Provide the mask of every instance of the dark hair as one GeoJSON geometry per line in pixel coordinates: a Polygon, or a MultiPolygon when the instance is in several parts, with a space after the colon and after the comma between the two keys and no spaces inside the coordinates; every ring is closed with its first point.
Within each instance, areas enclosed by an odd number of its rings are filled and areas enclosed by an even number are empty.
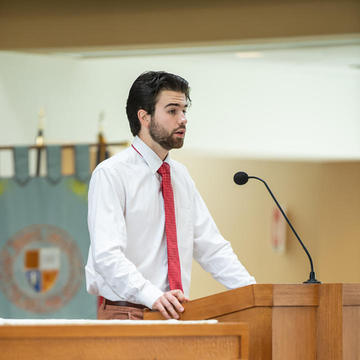
{"type": "Polygon", "coordinates": [[[136,79],[130,89],[126,107],[126,111],[130,126],[131,131],[134,136],[138,134],[141,128],[141,125],[137,114],[140,109],[145,110],[148,114],[153,115],[158,95],[163,90],[168,90],[180,92],[185,94],[187,100],[190,102],[189,92],[190,90],[188,82],[180,76],[162,71],[150,71],[142,74],[136,79]]]}

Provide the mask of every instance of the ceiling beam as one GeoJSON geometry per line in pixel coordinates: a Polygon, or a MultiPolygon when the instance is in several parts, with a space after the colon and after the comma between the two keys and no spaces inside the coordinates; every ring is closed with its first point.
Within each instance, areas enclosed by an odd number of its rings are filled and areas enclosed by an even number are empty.
{"type": "Polygon", "coordinates": [[[360,33],[360,2],[356,0],[224,0],[222,2],[213,0],[184,0],[180,2],[171,2],[162,0],[144,1],[79,0],[71,3],[58,0],[36,0],[30,1],[18,0],[0,2],[0,50],[73,49],[97,47],[144,47],[179,46],[183,44],[196,44],[216,42],[231,42],[264,39],[353,34],[360,33]]]}

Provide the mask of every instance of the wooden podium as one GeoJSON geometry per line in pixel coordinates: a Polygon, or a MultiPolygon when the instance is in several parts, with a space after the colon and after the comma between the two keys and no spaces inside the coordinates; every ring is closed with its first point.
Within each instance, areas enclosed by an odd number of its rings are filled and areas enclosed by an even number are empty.
{"type": "MultiPolygon", "coordinates": [[[[265,360],[269,359],[280,360],[316,360],[360,360],[360,284],[317,284],[311,285],[305,284],[293,285],[257,284],[197,299],[184,305],[185,311],[181,316],[181,320],[216,319],[221,322],[236,321],[247,322],[249,326],[249,360],[265,360]]],[[[145,319],[162,319],[160,313],[150,311],[145,313],[145,319]]]]}
{"type": "Polygon", "coordinates": [[[163,322],[155,324],[133,321],[132,324],[119,322],[115,325],[110,321],[98,324],[94,320],[94,324],[82,325],[77,324],[57,325],[36,324],[32,325],[0,325],[0,359],[15,360],[21,359],[32,360],[48,359],[55,360],[73,359],[80,360],[112,360],[141,359],[145,360],[164,359],[184,360],[193,359],[206,360],[211,359],[248,360],[248,325],[239,323],[216,323],[212,324],[202,323],[170,323],[163,322]]]}

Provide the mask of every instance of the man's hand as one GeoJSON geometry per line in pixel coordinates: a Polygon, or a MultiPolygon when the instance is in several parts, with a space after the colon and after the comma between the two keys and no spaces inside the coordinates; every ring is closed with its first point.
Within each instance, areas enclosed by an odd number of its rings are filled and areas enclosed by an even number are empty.
{"type": "Polygon", "coordinates": [[[175,318],[173,319],[179,319],[178,313],[181,313],[185,310],[181,304],[185,302],[189,301],[189,299],[185,297],[181,290],[171,290],[166,292],[156,300],[152,306],[152,310],[157,310],[167,319],[175,318]]]}

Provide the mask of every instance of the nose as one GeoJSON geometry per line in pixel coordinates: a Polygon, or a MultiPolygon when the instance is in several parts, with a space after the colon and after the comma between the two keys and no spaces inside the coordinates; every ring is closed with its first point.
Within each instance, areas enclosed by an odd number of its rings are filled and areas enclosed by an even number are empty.
{"type": "Polygon", "coordinates": [[[186,115],[185,113],[181,111],[181,113],[180,117],[179,122],[181,125],[185,125],[187,124],[187,120],[186,115]]]}

